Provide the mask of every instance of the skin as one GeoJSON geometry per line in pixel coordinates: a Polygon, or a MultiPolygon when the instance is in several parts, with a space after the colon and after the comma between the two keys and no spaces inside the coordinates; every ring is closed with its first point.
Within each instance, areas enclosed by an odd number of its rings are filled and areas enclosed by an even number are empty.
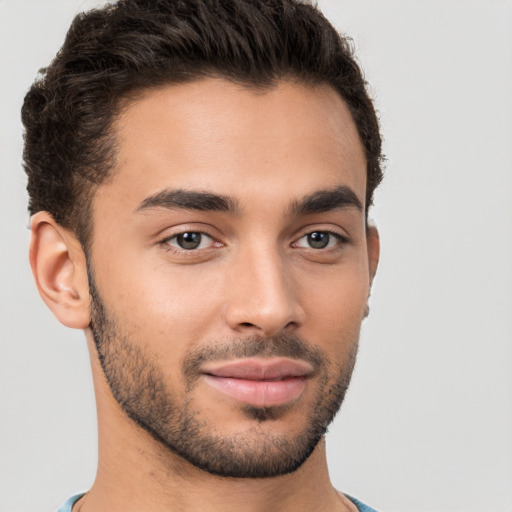
{"type": "MultiPolygon", "coordinates": [[[[201,378],[188,395],[181,369],[185,356],[202,347],[253,337],[264,339],[285,334],[297,336],[322,353],[333,368],[339,367],[355,351],[372,281],[377,267],[379,246],[377,231],[366,226],[364,210],[351,205],[315,213],[294,212],[291,206],[317,191],[346,186],[364,204],[366,185],[366,161],[356,128],[344,101],[327,85],[312,87],[281,81],[273,88],[257,91],[214,78],[146,91],[128,105],[115,126],[119,152],[113,177],[97,189],[93,201],[93,234],[89,260],[103,304],[122,326],[122,333],[158,364],[167,386],[181,401],[187,400],[200,419],[225,438],[241,433],[248,442],[262,436],[291,437],[305,428],[320,385],[318,379],[308,379],[305,390],[276,421],[260,422],[243,414],[241,404],[220,393],[201,378]],[[240,208],[235,212],[156,207],[139,209],[145,200],[164,190],[179,189],[229,195],[240,208]],[[199,231],[208,233],[200,249],[185,252],[177,244],[176,234],[199,231]],[[310,248],[306,234],[313,232],[335,233],[326,249],[310,248]]],[[[98,410],[99,458],[97,478],[89,493],[75,507],[83,512],[120,511],[290,511],[357,510],[330,484],[323,438],[303,465],[293,473],[266,479],[227,479],[202,471],[168,450],[130,419],[114,398],[100,365],[91,329],[91,307],[85,255],[74,235],[54,222],[46,211],[33,216],[30,260],[42,298],[65,326],[84,329],[89,347],[98,410]]]]}

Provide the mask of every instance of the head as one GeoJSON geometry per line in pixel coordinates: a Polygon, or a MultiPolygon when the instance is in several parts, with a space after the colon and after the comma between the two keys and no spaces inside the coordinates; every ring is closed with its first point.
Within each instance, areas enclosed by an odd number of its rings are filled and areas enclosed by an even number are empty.
{"type": "Polygon", "coordinates": [[[378,238],[366,221],[375,188],[381,180],[381,141],[375,112],[349,45],[311,4],[289,0],[217,0],[171,1],[127,0],[76,17],[60,52],[27,94],[22,115],[26,130],[24,155],[33,224],[31,259],[41,295],[64,324],[86,330],[113,401],[133,428],[141,429],[174,455],[208,472],[230,477],[266,477],[294,471],[310,456],[342,402],[354,365],[360,327],[378,257],[378,238]]]}
{"type": "Polygon", "coordinates": [[[138,92],[165,85],[189,83],[207,77],[220,77],[256,90],[269,88],[282,78],[309,85],[328,84],[343,98],[354,120],[367,159],[366,212],[371,205],[375,189],[382,179],[381,162],[381,139],[376,115],[348,40],[340,36],[319,11],[307,2],[292,0],[277,0],[261,2],[204,0],[155,2],[140,0],[127,0],[75,17],[63,46],[50,66],[41,70],[41,75],[28,92],[22,111],[25,134],[24,165],[28,176],[29,212],[48,211],[59,224],[74,231],[85,247],[93,227],[89,213],[93,192],[115,171],[116,143],[113,125],[123,109],[138,92]]]}

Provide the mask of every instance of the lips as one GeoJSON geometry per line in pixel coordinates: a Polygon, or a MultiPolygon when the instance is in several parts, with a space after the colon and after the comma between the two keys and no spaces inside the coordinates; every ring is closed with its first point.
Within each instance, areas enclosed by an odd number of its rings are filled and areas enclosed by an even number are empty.
{"type": "Polygon", "coordinates": [[[259,357],[207,365],[201,370],[207,383],[221,393],[235,400],[258,407],[267,407],[283,405],[299,398],[305,389],[307,380],[313,373],[313,368],[310,364],[303,361],[281,358],[264,359],[259,357]]]}

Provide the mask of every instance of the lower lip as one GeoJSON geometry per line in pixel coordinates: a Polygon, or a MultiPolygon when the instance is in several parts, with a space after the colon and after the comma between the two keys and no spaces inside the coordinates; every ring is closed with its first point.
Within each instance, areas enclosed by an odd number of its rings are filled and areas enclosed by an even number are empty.
{"type": "Polygon", "coordinates": [[[259,407],[269,407],[282,405],[297,399],[303,392],[306,386],[306,379],[302,377],[294,377],[278,381],[261,381],[222,377],[209,375],[205,375],[207,382],[213,387],[222,393],[236,400],[259,407]]]}

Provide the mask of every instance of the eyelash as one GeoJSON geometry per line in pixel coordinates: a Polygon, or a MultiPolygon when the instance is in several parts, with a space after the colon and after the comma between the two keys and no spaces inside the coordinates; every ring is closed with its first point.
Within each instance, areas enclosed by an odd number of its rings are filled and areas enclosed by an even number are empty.
{"type": "MultiPolygon", "coordinates": [[[[214,245],[220,246],[224,245],[214,239],[216,238],[204,230],[190,230],[185,230],[166,237],[158,243],[160,244],[166,252],[170,252],[187,257],[194,257],[198,251],[202,251],[216,247],[214,245]],[[188,233],[204,235],[212,240],[212,246],[200,249],[194,248],[189,249],[179,248],[169,244],[170,241],[188,233]]],[[[313,248],[315,247],[304,248],[314,251],[322,252],[338,250],[343,246],[349,242],[349,239],[345,236],[337,232],[329,230],[316,229],[304,233],[291,244],[292,247],[297,247],[300,240],[315,233],[319,233],[333,237],[339,242],[332,247],[313,248]]]]}
{"type": "Polygon", "coordinates": [[[337,232],[329,230],[321,229],[315,229],[304,233],[291,245],[297,245],[300,240],[311,235],[315,233],[320,233],[326,235],[332,236],[336,239],[338,243],[334,247],[320,248],[316,248],[310,247],[311,250],[316,251],[321,251],[334,250],[340,246],[342,246],[348,243],[349,239],[345,236],[337,232]]]}
{"type": "MultiPolygon", "coordinates": [[[[212,245],[218,244],[219,245],[223,245],[219,242],[217,242],[213,236],[205,231],[194,229],[196,230],[191,229],[179,232],[165,238],[158,243],[167,251],[165,252],[171,252],[187,256],[192,256],[197,253],[198,249],[188,249],[178,248],[169,244],[171,240],[175,239],[181,235],[190,234],[198,234],[206,236],[211,239],[212,239],[213,243],[212,245]]],[[[204,250],[205,248],[201,249],[204,250]]]]}

